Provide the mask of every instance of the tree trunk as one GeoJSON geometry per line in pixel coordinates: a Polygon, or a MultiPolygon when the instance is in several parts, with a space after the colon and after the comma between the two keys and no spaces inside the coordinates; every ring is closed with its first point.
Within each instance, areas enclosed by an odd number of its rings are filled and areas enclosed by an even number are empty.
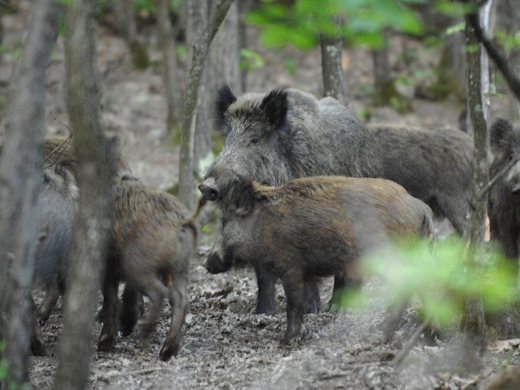
{"type": "Polygon", "coordinates": [[[210,46],[233,0],[216,0],[214,10],[207,26],[202,32],[194,46],[193,51],[188,79],[188,83],[183,114],[183,119],[181,131],[181,137],[179,171],[179,189],[178,194],[180,199],[191,209],[193,202],[193,139],[192,124],[197,101],[198,94],[207,54],[210,46]]]}
{"type": "Polygon", "coordinates": [[[128,46],[133,64],[136,69],[146,69],[149,65],[149,58],[145,47],[141,43],[138,38],[135,13],[134,8],[134,0],[119,0],[115,2],[116,6],[116,18],[119,30],[126,42],[128,46]]]}
{"type": "Polygon", "coordinates": [[[107,252],[107,245],[111,227],[112,178],[114,170],[100,122],[99,97],[95,67],[95,32],[93,24],[94,3],[89,0],[76,0],[68,9],[66,24],[65,59],[66,57],[66,100],[78,162],[78,180],[80,188],[79,207],[75,236],[71,251],[66,283],[67,289],[64,305],[64,323],[58,351],[59,360],[54,383],[54,389],[82,389],[87,387],[97,295],[107,252]]]}
{"type": "Polygon", "coordinates": [[[334,22],[337,26],[336,31],[336,36],[332,38],[322,35],[320,38],[322,72],[324,95],[325,96],[333,97],[348,106],[348,102],[345,90],[345,78],[342,66],[342,59],[343,39],[339,32],[341,26],[341,22],[339,18],[335,18],[334,22]]]}
{"type": "Polygon", "coordinates": [[[200,178],[205,172],[213,158],[211,135],[214,125],[214,102],[217,88],[226,82],[237,95],[242,93],[240,66],[240,59],[239,18],[238,5],[235,1],[231,6],[216,35],[210,48],[207,62],[209,66],[205,67],[205,82],[199,89],[199,101],[205,109],[198,113],[195,131],[194,170],[200,178]]]}
{"type": "Polygon", "coordinates": [[[182,111],[182,98],[181,89],[178,84],[178,67],[176,53],[176,46],[174,34],[169,15],[170,7],[170,0],[154,0],[157,8],[159,36],[159,43],[162,53],[162,59],[164,87],[164,92],[167,104],[167,117],[166,121],[167,127],[167,134],[173,134],[175,128],[179,125],[182,111]]]}
{"type": "MultiPolygon", "coordinates": [[[[210,105],[210,86],[209,88],[210,77],[208,74],[209,69],[203,66],[192,127],[193,132],[193,170],[197,172],[199,159],[211,149],[211,142],[209,128],[211,125],[211,117],[212,111],[210,105]]],[[[186,1],[186,24],[186,39],[188,44],[190,61],[192,61],[195,46],[200,36],[200,32],[207,28],[210,13],[212,6],[209,0],[186,1]]],[[[210,54],[208,49],[207,57],[209,58],[210,54]]],[[[211,60],[207,60],[211,65],[211,60]]],[[[187,65],[191,66],[191,62],[187,65]]]]}
{"type": "MultiPolygon", "coordinates": [[[[252,2],[251,0],[241,0],[237,2],[238,8],[238,39],[239,65],[241,60],[240,54],[242,49],[248,48],[247,29],[246,16],[251,8],[252,2]]],[[[245,67],[240,70],[240,81],[241,91],[235,93],[242,93],[248,90],[247,83],[247,68],[245,67]]]]}
{"type": "MultiPolygon", "coordinates": [[[[520,8],[517,0],[501,0],[494,3],[496,4],[495,13],[496,11],[497,26],[496,30],[507,34],[513,37],[520,29],[520,8]]],[[[508,55],[508,63],[511,68],[512,73],[518,78],[520,78],[520,47],[514,47],[508,55]]],[[[518,122],[520,119],[520,102],[514,99],[509,99],[509,117],[512,122],[518,122]]]]}
{"type": "MultiPolygon", "coordinates": [[[[487,71],[487,60],[482,58],[486,55],[482,50],[474,29],[468,19],[466,25],[465,35],[466,39],[465,43],[467,48],[476,46],[478,50],[466,50],[467,87],[468,93],[468,110],[471,120],[471,127],[473,128],[475,151],[474,194],[479,193],[481,189],[487,186],[488,180],[488,139],[486,117],[487,105],[483,96],[483,89],[488,82],[487,71]]],[[[472,298],[465,302],[465,306],[461,326],[467,342],[466,349],[467,356],[466,363],[479,362],[476,358],[482,351],[485,336],[483,306],[480,298],[472,298]]],[[[474,210],[470,213],[469,226],[466,235],[468,246],[467,262],[469,267],[473,268],[478,267],[478,262],[475,256],[474,248],[483,241],[484,233],[485,219],[487,212],[487,197],[474,199],[474,210]]],[[[487,16],[485,23],[489,21],[488,4],[481,12],[487,16]]]]}
{"type": "Polygon", "coordinates": [[[45,133],[45,109],[46,73],[51,53],[57,37],[57,28],[62,6],[51,0],[42,0],[33,4],[24,50],[12,91],[13,97],[7,120],[6,138],[0,161],[0,246],[1,250],[0,255],[0,278],[0,338],[7,341],[4,356],[8,364],[8,380],[15,385],[27,381],[27,360],[29,352],[30,338],[31,298],[30,293],[34,264],[34,245],[36,241],[36,233],[34,227],[38,222],[38,212],[35,208],[43,163],[40,147],[45,133]],[[9,281],[6,271],[10,270],[9,281]]]}
{"type": "Polygon", "coordinates": [[[384,45],[380,48],[372,51],[374,78],[374,104],[377,106],[383,106],[390,105],[397,111],[401,113],[405,113],[412,110],[411,101],[397,90],[395,86],[395,80],[392,76],[392,72],[389,59],[389,51],[387,34],[385,31],[384,36],[384,45]]]}

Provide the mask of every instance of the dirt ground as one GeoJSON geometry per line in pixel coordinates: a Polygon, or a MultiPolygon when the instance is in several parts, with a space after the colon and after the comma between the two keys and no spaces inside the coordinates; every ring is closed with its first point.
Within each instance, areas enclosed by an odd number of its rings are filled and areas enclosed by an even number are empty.
{"type": "MultiPolygon", "coordinates": [[[[380,325],[385,313],[384,288],[375,280],[364,286],[374,304],[361,312],[353,311],[337,314],[324,312],[306,316],[304,334],[299,345],[291,348],[279,348],[278,343],[285,328],[284,297],[280,287],[278,292],[279,310],[276,316],[255,315],[256,284],[252,270],[241,269],[220,275],[209,275],[201,265],[211,237],[203,237],[199,257],[193,261],[189,294],[190,306],[182,349],[178,357],[166,363],[158,359],[159,349],[167,331],[169,307],[165,306],[158,328],[149,346],[143,347],[138,344],[139,326],[132,336],[120,339],[112,353],[95,353],[91,369],[90,383],[92,389],[200,389],[204,388],[325,389],[480,389],[493,374],[518,361],[520,352],[516,349],[499,352],[487,350],[481,368],[472,374],[461,374],[459,368],[463,357],[453,335],[430,347],[419,341],[400,366],[395,367],[392,360],[417,326],[413,309],[407,311],[393,344],[382,344],[380,325]]],[[[109,132],[120,135],[124,155],[135,174],[151,187],[167,188],[177,181],[178,149],[167,140],[164,120],[166,115],[157,51],[152,50],[152,67],[143,72],[132,71],[124,42],[101,28],[98,32],[98,67],[102,79],[104,124],[109,132]]],[[[264,51],[265,66],[248,76],[249,90],[264,90],[281,85],[296,87],[318,95],[322,95],[319,50],[302,53],[289,49],[281,51],[264,51]],[[294,74],[289,73],[283,61],[292,56],[297,66],[294,74]]],[[[462,107],[453,98],[440,102],[413,101],[414,112],[402,116],[390,108],[373,109],[371,121],[427,127],[455,127],[462,107]]],[[[372,83],[371,58],[366,49],[347,50],[345,60],[350,104],[356,112],[363,112],[370,103],[369,93],[372,83]]],[[[60,305],[42,329],[43,339],[48,348],[48,357],[31,357],[30,368],[31,382],[35,389],[51,388],[62,319],[60,305]]],[[[61,38],[50,69],[48,85],[48,133],[68,134],[63,101],[63,45],[61,38]]],[[[410,68],[398,71],[413,79],[414,71],[431,68],[438,60],[438,50],[425,49],[412,40],[406,46],[418,55],[410,68]]],[[[6,46],[19,43],[24,14],[5,18],[6,46]]],[[[14,56],[6,54],[0,66],[0,83],[6,84],[12,76],[14,56]]],[[[403,46],[402,39],[392,39],[392,62],[396,61],[403,46]]],[[[322,283],[322,301],[330,297],[331,280],[322,283]]],[[[412,96],[413,88],[404,86],[403,92],[412,96]]],[[[500,110],[503,100],[494,103],[500,110]]],[[[94,335],[99,336],[99,324],[94,335]]]]}

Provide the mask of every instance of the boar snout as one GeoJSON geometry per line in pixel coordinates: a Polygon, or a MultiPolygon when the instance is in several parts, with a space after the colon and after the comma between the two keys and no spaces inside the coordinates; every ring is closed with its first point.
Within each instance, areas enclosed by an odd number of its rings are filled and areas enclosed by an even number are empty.
{"type": "Polygon", "coordinates": [[[217,187],[216,182],[214,178],[208,178],[198,186],[198,188],[201,192],[203,195],[203,197],[210,201],[214,201],[218,199],[220,193],[217,187]]]}

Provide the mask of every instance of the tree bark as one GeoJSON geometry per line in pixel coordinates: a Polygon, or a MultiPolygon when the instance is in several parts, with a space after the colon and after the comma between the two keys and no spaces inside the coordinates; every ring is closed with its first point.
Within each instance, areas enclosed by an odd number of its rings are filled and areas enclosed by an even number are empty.
{"type": "Polygon", "coordinates": [[[64,305],[64,324],[58,352],[59,359],[54,384],[54,389],[82,389],[87,387],[97,296],[107,253],[107,245],[111,227],[111,212],[113,167],[114,163],[110,158],[100,120],[99,97],[95,67],[95,33],[93,23],[94,2],[87,0],[76,0],[68,9],[66,24],[65,59],[66,57],[66,100],[78,162],[78,180],[80,189],[79,206],[75,236],[71,252],[66,282],[67,290],[64,305]]]}
{"type": "Polygon", "coordinates": [[[204,69],[205,61],[209,48],[233,0],[216,0],[213,13],[207,26],[202,32],[193,49],[191,64],[188,79],[188,84],[183,114],[183,119],[181,131],[180,159],[179,166],[179,189],[178,194],[180,199],[191,209],[193,202],[193,138],[192,125],[194,113],[197,102],[199,87],[204,69]]]}
{"type": "Polygon", "coordinates": [[[115,2],[116,6],[116,17],[119,31],[120,31],[128,46],[133,64],[136,69],[146,69],[149,64],[149,58],[145,47],[141,43],[138,38],[136,20],[133,0],[119,0],[115,2]]]}
{"type": "Polygon", "coordinates": [[[374,78],[374,104],[377,106],[384,106],[389,105],[401,113],[405,113],[412,110],[411,101],[397,90],[395,84],[395,79],[391,76],[392,72],[389,59],[389,52],[387,32],[384,32],[384,43],[383,47],[372,51],[374,78]]]}
{"type": "MultiPolygon", "coordinates": [[[[498,28],[496,30],[504,33],[513,36],[520,31],[520,7],[518,7],[518,1],[514,0],[502,0],[495,2],[496,6],[495,10],[498,28]]],[[[518,78],[520,77],[520,47],[514,47],[510,52],[508,56],[508,63],[511,68],[511,72],[518,78]]],[[[520,121],[520,101],[513,99],[509,99],[509,115],[510,119],[513,123],[520,121]]]]}
{"type": "Polygon", "coordinates": [[[157,9],[159,36],[159,43],[162,53],[162,59],[164,87],[164,92],[167,104],[167,116],[166,120],[167,128],[167,134],[171,135],[179,124],[182,112],[182,100],[181,89],[178,84],[178,67],[176,53],[176,46],[173,28],[169,17],[170,7],[170,0],[155,0],[157,9]]]}
{"type": "Polygon", "coordinates": [[[336,37],[329,37],[322,35],[320,37],[322,73],[324,96],[332,97],[338,100],[344,104],[348,105],[347,95],[346,97],[345,78],[342,66],[342,60],[343,38],[339,33],[341,25],[341,21],[339,18],[335,18],[334,22],[336,26],[336,37]]]}
{"type": "Polygon", "coordinates": [[[43,163],[43,158],[40,149],[45,132],[45,100],[47,68],[52,50],[56,40],[58,22],[63,6],[51,0],[41,0],[33,5],[24,50],[12,91],[13,99],[9,111],[7,122],[6,138],[0,161],[0,249],[0,294],[0,339],[6,340],[7,344],[4,356],[8,364],[8,380],[15,385],[28,381],[27,360],[30,346],[31,288],[34,264],[34,246],[36,238],[34,227],[38,222],[38,212],[35,208],[43,163]],[[10,270],[9,281],[6,271],[10,270]]]}
{"type": "MultiPolygon", "coordinates": [[[[210,79],[209,70],[205,65],[202,70],[192,128],[193,132],[193,171],[197,171],[199,159],[211,149],[211,142],[209,129],[211,117],[211,99],[209,95],[210,91],[209,83],[210,79]]],[[[187,15],[186,20],[187,24],[186,35],[189,50],[188,54],[191,61],[193,56],[194,48],[200,36],[200,32],[207,28],[212,6],[209,0],[186,1],[186,11],[187,15]]],[[[208,64],[212,62],[209,60],[211,48],[206,55],[208,64]]],[[[192,65],[190,61],[188,67],[192,65]]]]}
{"type": "Polygon", "coordinates": [[[228,84],[235,94],[240,95],[242,91],[240,68],[240,51],[238,2],[234,2],[229,9],[210,47],[207,62],[204,73],[205,73],[204,84],[201,83],[199,94],[199,103],[204,109],[198,111],[196,118],[194,153],[194,170],[199,178],[203,175],[213,157],[211,134],[214,127],[214,102],[217,89],[224,83],[228,84]]]}
{"type": "MultiPolygon", "coordinates": [[[[247,29],[246,16],[251,8],[252,4],[252,0],[241,0],[237,2],[238,8],[238,39],[239,65],[241,60],[240,56],[241,50],[248,47],[247,29]]],[[[241,93],[248,90],[247,83],[247,68],[245,67],[240,70],[240,79],[241,93]]]]}
{"type": "MultiPolygon", "coordinates": [[[[486,61],[473,27],[467,20],[465,34],[465,41],[466,47],[477,47],[477,50],[466,50],[468,103],[468,110],[471,120],[471,127],[473,128],[475,152],[474,193],[479,193],[481,189],[486,187],[488,182],[488,140],[486,114],[487,106],[483,94],[483,88],[488,81],[487,74],[488,70],[486,61]]],[[[484,345],[485,330],[483,305],[481,297],[466,300],[461,326],[467,343],[465,352],[469,355],[465,362],[478,362],[477,358],[484,345]]],[[[474,209],[470,214],[469,227],[466,232],[468,247],[467,262],[469,268],[479,268],[474,249],[483,241],[484,234],[485,218],[487,214],[487,197],[474,199],[474,209]]],[[[482,12],[486,12],[485,8],[482,12]]]]}

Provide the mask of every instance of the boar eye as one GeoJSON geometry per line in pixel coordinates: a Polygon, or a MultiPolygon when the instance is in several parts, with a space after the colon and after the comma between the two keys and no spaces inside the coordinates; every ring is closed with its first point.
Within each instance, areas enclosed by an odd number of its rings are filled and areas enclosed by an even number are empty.
{"type": "Polygon", "coordinates": [[[255,137],[251,139],[249,143],[249,145],[254,145],[259,143],[259,138],[257,137],[255,137]]]}
{"type": "Polygon", "coordinates": [[[511,153],[508,158],[509,161],[512,161],[513,160],[513,156],[511,153]]]}

